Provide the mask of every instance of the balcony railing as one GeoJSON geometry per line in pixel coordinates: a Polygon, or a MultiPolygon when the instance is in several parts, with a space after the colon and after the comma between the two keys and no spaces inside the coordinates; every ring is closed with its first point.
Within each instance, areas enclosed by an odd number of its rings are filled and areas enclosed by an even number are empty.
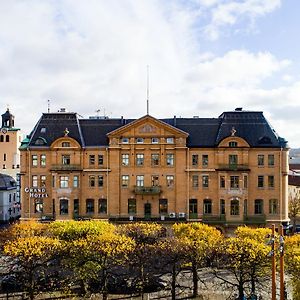
{"type": "Polygon", "coordinates": [[[217,169],[219,170],[230,171],[246,171],[250,170],[248,165],[242,164],[219,164],[217,169]]]}
{"type": "Polygon", "coordinates": [[[82,170],[82,168],[80,164],[71,164],[67,165],[63,164],[59,164],[57,165],[52,165],[51,168],[52,171],[73,171],[73,170],[77,171],[82,170]]]}
{"type": "Polygon", "coordinates": [[[159,186],[149,186],[151,187],[143,186],[135,186],[134,190],[135,194],[142,195],[156,195],[161,193],[161,187],[159,186]]]}

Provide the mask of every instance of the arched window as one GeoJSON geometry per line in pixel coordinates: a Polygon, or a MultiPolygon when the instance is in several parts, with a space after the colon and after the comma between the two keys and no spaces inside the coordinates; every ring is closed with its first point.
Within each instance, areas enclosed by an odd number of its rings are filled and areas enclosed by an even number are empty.
{"type": "Polygon", "coordinates": [[[60,215],[67,215],[68,213],[68,199],[60,199],[60,215]]]}
{"type": "Polygon", "coordinates": [[[6,142],[9,142],[9,135],[6,135],[6,142]]]}
{"type": "Polygon", "coordinates": [[[212,214],[212,200],[210,199],[205,199],[203,203],[203,213],[206,214],[212,214]]]}
{"type": "Polygon", "coordinates": [[[233,200],[231,200],[230,207],[230,214],[233,215],[239,215],[239,200],[235,199],[233,200]]]}

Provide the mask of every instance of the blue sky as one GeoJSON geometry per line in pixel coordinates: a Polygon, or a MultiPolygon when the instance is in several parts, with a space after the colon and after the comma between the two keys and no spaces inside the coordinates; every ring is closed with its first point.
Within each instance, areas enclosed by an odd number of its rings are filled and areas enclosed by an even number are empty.
{"type": "Polygon", "coordinates": [[[87,117],[96,114],[97,109],[111,117],[139,118],[146,113],[146,68],[150,65],[150,114],[156,117],[191,117],[195,115],[202,117],[217,117],[224,111],[232,110],[236,107],[242,107],[246,110],[262,110],[279,135],[287,139],[291,147],[300,147],[300,84],[299,17],[300,1],[296,0],[107,0],[63,0],[59,1],[19,0],[0,0],[0,108],[4,113],[7,103],[16,117],[16,123],[26,134],[30,132],[43,112],[47,112],[47,100],[51,99],[51,112],[63,107],[87,117]]]}

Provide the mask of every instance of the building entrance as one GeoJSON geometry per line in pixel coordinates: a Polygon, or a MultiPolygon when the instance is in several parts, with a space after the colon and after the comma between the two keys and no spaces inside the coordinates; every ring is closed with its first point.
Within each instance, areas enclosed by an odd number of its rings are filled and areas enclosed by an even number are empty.
{"type": "Polygon", "coordinates": [[[149,203],[145,203],[144,206],[144,214],[145,218],[150,218],[151,216],[151,204],[149,203]]]}

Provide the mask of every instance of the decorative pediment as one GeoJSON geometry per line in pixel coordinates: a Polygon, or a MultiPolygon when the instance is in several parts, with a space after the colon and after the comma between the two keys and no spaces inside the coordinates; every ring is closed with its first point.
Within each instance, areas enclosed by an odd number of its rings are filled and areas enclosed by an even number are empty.
{"type": "Polygon", "coordinates": [[[115,130],[108,133],[107,136],[110,138],[116,137],[117,138],[123,136],[142,136],[140,137],[149,136],[170,136],[187,138],[188,135],[189,134],[175,127],[168,124],[149,115],[145,116],[115,130]]]}

